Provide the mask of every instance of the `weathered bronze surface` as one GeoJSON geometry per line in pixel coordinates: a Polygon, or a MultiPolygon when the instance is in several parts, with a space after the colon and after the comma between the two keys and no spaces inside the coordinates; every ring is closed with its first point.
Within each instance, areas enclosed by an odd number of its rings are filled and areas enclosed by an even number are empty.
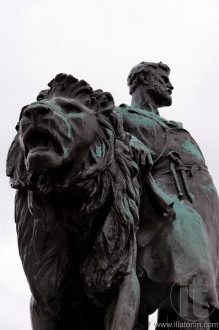
{"type": "Polygon", "coordinates": [[[135,273],[136,251],[136,231],[138,223],[139,189],[137,178],[138,169],[136,164],[131,158],[129,139],[123,131],[119,117],[114,111],[114,102],[111,94],[98,90],[94,91],[85,81],[79,81],[70,75],[60,74],[49,85],[49,89],[41,92],[35,102],[23,108],[17,128],[18,132],[9,151],[7,165],[7,173],[10,177],[12,187],[17,189],[15,211],[18,238],[19,252],[32,294],[31,307],[32,326],[34,330],[63,329],[118,329],[133,328],[139,302],[139,284],[135,273]]]}
{"type": "Polygon", "coordinates": [[[116,109],[123,119],[124,130],[129,132],[144,144],[145,148],[135,146],[139,153],[147,157],[146,165],[140,165],[142,192],[140,210],[140,228],[137,234],[138,249],[137,266],[137,273],[141,288],[141,299],[139,313],[139,317],[145,325],[147,316],[159,308],[159,323],[188,320],[189,328],[194,320],[204,323],[209,322],[219,322],[218,306],[218,292],[219,280],[218,273],[219,241],[219,224],[218,220],[219,212],[218,196],[201,151],[196,142],[180,123],[161,118],[158,111],[158,107],[170,106],[172,102],[171,96],[173,87],[169,80],[170,69],[162,63],[152,63],[142,62],[131,70],[128,79],[128,83],[132,97],[131,106],[122,105],[116,109]]]}
{"type": "Polygon", "coordinates": [[[172,328],[183,328],[177,322],[187,322],[186,328],[194,328],[194,322],[198,321],[201,329],[206,322],[219,322],[218,285],[219,226],[218,221],[219,209],[218,196],[199,146],[180,123],[166,120],[159,115],[158,108],[171,105],[173,87],[169,80],[170,69],[165,64],[142,62],[131,70],[128,79],[132,99],[131,106],[123,104],[116,108],[111,94],[98,90],[94,91],[86,82],[64,74],[59,74],[49,84],[49,89],[40,92],[37,101],[23,108],[17,128],[18,132],[9,151],[7,165],[7,174],[10,178],[12,187],[17,189],[15,207],[19,251],[32,294],[31,307],[32,326],[34,330],[76,329],[103,329],[120,330],[147,329],[149,315],[159,308],[158,323],[172,323],[172,328]]]}

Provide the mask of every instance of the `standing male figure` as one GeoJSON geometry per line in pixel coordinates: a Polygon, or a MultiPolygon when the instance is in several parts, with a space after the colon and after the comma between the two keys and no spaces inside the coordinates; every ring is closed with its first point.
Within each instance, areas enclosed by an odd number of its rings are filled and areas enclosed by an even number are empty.
{"type": "Polygon", "coordinates": [[[128,77],[128,83],[132,97],[131,106],[122,105],[116,109],[123,119],[124,130],[130,133],[143,143],[144,147],[137,140],[133,141],[135,152],[143,165],[145,154],[149,162],[143,166],[140,165],[140,180],[142,187],[142,197],[140,211],[140,227],[137,237],[138,247],[137,272],[141,288],[141,299],[139,313],[139,321],[146,326],[147,322],[147,316],[159,308],[158,322],[172,322],[174,327],[178,327],[179,322],[187,322],[186,329],[194,327],[194,322],[201,324],[208,322],[219,322],[218,305],[219,279],[218,272],[219,242],[219,202],[217,193],[200,148],[188,132],[183,128],[181,123],[166,120],[159,115],[158,108],[171,105],[172,101],[171,95],[173,88],[169,80],[170,68],[162,63],[152,63],[142,62],[132,69],[128,77]]]}

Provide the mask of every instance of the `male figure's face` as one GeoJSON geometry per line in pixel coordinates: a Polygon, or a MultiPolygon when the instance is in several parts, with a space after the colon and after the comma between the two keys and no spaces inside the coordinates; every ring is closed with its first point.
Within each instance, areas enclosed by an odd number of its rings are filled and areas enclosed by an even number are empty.
{"type": "Polygon", "coordinates": [[[172,103],[172,99],[171,95],[172,93],[173,87],[169,80],[169,74],[164,70],[160,68],[155,69],[151,67],[147,73],[143,73],[143,77],[148,94],[153,98],[157,107],[170,106],[172,103]]]}

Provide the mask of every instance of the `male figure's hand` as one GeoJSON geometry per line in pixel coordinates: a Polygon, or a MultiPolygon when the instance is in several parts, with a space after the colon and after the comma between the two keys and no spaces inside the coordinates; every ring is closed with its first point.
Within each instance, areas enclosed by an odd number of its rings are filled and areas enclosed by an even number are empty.
{"type": "Polygon", "coordinates": [[[140,141],[135,137],[132,134],[131,136],[130,143],[133,153],[134,158],[137,163],[140,166],[138,167],[144,166],[142,167],[146,168],[147,173],[150,172],[151,169],[153,165],[153,162],[151,154],[148,148],[140,141]]]}

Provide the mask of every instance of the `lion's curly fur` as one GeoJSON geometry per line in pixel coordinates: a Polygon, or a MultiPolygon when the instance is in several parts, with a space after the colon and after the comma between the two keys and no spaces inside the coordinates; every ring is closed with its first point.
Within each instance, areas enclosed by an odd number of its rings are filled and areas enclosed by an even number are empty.
{"type": "Polygon", "coordinates": [[[60,310],[60,302],[55,302],[55,292],[59,290],[64,297],[65,287],[71,288],[72,282],[72,266],[74,262],[79,266],[78,273],[82,276],[85,287],[86,294],[91,297],[96,304],[104,304],[103,294],[108,293],[114,284],[119,284],[122,278],[130,272],[134,262],[135,244],[135,235],[138,223],[139,189],[137,178],[137,166],[131,157],[129,141],[122,128],[119,119],[113,110],[113,101],[111,95],[100,90],[95,91],[85,82],[64,74],[59,74],[50,82],[48,90],[43,91],[39,94],[38,99],[52,99],[55,95],[75,99],[95,111],[98,123],[98,131],[95,142],[90,147],[83,159],[83,163],[74,172],[70,163],[60,169],[41,171],[30,175],[25,167],[24,156],[19,141],[19,130],[9,151],[7,167],[12,187],[18,190],[16,200],[16,218],[19,248],[21,257],[34,299],[41,304],[41,312],[44,307],[46,313],[53,314],[52,309],[60,310]],[[52,284],[45,284],[46,279],[51,279],[52,284]],[[54,297],[53,302],[48,301],[48,297],[54,297]],[[76,255],[72,250],[77,248],[76,255]],[[66,175],[60,175],[64,170],[66,175]]]}

